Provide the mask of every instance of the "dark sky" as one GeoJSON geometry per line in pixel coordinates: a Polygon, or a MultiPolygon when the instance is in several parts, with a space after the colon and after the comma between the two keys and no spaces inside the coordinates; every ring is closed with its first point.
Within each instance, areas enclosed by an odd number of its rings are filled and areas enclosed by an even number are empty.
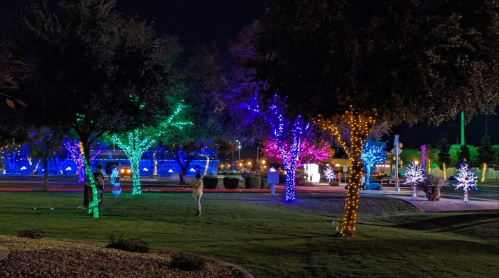
{"type": "MultiPolygon", "coordinates": [[[[191,46],[197,43],[209,43],[234,38],[241,28],[251,23],[260,17],[264,9],[263,4],[258,0],[124,0],[117,0],[119,11],[131,16],[137,16],[139,19],[153,21],[157,33],[167,33],[179,37],[182,44],[191,46]]],[[[455,143],[459,135],[459,123],[456,116],[456,120],[445,123],[439,127],[430,127],[421,123],[410,128],[406,123],[393,128],[393,133],[385,139],[393,142],[393,134],[401,135],[400,140],[406,148],[416,148],[423,144],[430,144],[434,145],[437,140],[444,137],[448,138],[451,143],[455,143]]],[[[485,116],[478,115],[465,127],[467,143],[477,146],[480,144],[480,139],[485,133],[485,116]]],[[[0,16],[14,12],[19,7],[33,1],[28,0],[0,0],[0,16]]],[[[488,132],[494,144],[499,144],[499,116],[487,116],[488,132]]]]}
{"type": "MultiPolygon", "coordinates": [[[[136,16],[142,20],[154,21],[154,26],[158,33],[167,33],[179,37],[182,43],[191,45],[197,43],[212,43],[210,42],[234,38],[242,27],[251,24],[254,20],[259,18],[263,12],[264,8],[263,3],[258,0],[117,0],[117,10],[131,16],[136,16]]],[[[0,16],[15,11],[19,6],[23,6],[34,1],[26,0],[0,0],[0,16]]]]}

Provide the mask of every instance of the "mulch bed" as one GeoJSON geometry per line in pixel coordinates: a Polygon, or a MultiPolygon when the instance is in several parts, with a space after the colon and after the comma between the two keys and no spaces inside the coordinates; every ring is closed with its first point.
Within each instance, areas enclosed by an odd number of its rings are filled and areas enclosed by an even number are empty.
{"type": "Polygon", "coordinates": [[[184,271],[169,267],[171,259],[175,253],[164,251],[153,251],[143,254],[104,248],[105,244],[95,243],[84,243],[66,240],[32,239],[4,236],[0,236],[0,245],[7,247],[11,252],[6,259],[0,261],[0,277],[59,277],[63,278],[72,277],[84,278],[105,277],[213,277],[243,277],[242,273],[232,267],[213,262],[207,261],[204,271],[184,271]]]}

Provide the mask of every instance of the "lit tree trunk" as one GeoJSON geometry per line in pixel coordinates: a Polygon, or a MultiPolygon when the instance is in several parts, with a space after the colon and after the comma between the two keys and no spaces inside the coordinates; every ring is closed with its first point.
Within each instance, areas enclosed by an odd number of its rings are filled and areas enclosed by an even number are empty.
{"type": "Polygon", "coordinates": [[[142,152],[140,155],[130,154],[130,156],[127,152],[127,155],[129,158],[131,166],[132,176],[132,194],[134,195],[141,194],[140,173],[139,165],[142,152]]]}
{"type": "Polygon", "coordinates": [[[87,156],[83,153],[89,153],[89,145],[88,141],[84,141],[86,143],[80,142],[79,147],[81,153],[83,157],[83,161],[85,168],[86,179],[85,180],[85,188],[91,191],[92,195],[92,199],[88,200],[86,195],[84,196],[88,201],[88,213],[92,215],[94,219],[95,218],[99,218],[99,212],[98,191],[91,171],[89,162],[87,156]],[[88,149],[86,151],[84,146],[87,145],[88,149]]]}
{"type": "Polygon", "coordinates": [[[137,130],[134,130],[127,133],[127,135],[121,138],[116,135],[111,136],[111,140],[123,150],[129,159],[131,164],[132,176],[132,182],[133,186],[132,195],[141,194],[140,177],[140,171],[139,167],[140,159],[143,153],[149,149],[155,142],[155,140],[143,135],[141,131],[137,130]]]}
{"type": "Polygon", "coordinates": [[[356,211],[358,207],[359,197],[359,189],[361,181],[363,160],[362,162],[362,148],[375,123],[373,117],[364,115],[356,111],[351,106],[349,110],[343,115],[339,123],[334,123],[330,121],[318,120],[323,129],[330,129],[331,133],[346,152],[351,163],[350,172],[350,180],[349,191],[347,195],[345,207],[345,214],[343,220],[343,225],[339,233],[341,236],[353,236],[356,229],[355,225],[357,216],[356,211]],[[349,138],[342,138],[342,128],[348,124],[349,132],[349,138]]]}
{"type": "Polygon", "coordinates": [[[367,186],[368,187],[370,183],[371,169],[372,166],[371,165],[367,165],[366,168],[366,178],[365,185],[367,190],[367,186]]]}
{"type": "Polygon", "coordinates": [[[47,189],[48,189],[48,171],[49,173],[48,166],[48,160],[47,155],[49,154],[44,153],[43,158],[44,176],[44,188],[47,189]]]}

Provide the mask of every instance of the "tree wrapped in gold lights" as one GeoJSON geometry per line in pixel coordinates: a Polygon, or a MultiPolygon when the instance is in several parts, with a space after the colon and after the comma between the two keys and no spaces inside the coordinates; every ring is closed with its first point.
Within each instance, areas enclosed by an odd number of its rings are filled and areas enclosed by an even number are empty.
{"type": "Polygon", "coordinates": [[[350,183],[345,205],[345,214],[343,218],[343,225],[340,231],[340,235],[353,235],[355,231],[355,225],[357,216],[356,211],[358,207],[359,197],[359,189],[361,184],[361,180],[363,165],[362,156],[362,148],[375,124],[376,111],[372,111],[372,115],[368,115],[361,113],[350,106],[350,109],[337,120],[329,119],[328,120],[320,119],[315,121],[323,130],[329,130],[330,134],[334,137],[346,153],[351,163],[350,172],[350,183]]]}

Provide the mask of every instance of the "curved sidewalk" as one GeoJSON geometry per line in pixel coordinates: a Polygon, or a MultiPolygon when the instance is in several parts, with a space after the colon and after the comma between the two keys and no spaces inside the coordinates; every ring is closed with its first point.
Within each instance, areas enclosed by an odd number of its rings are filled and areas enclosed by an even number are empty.
{"type": "Polygon", "coordinates": [[[470,198],[469,202],[465,202],[461,199],[455,199],[443,198],[439,201],[428,201],[425,197],[413,198],[412,196],[392,195],[386,195],[386,196],[402,200],[412,205],[418,209],[422,212],[427,213],[450,212],[499,212],[499,202],[495,201],[484,201],[474,200],[470,198]]]}
{"type": "Polygon", "coordinates": [[[6,258],[10,252],[11,251],[7,248],[2,246],[0,246],[0,261],[6,258]]]}

